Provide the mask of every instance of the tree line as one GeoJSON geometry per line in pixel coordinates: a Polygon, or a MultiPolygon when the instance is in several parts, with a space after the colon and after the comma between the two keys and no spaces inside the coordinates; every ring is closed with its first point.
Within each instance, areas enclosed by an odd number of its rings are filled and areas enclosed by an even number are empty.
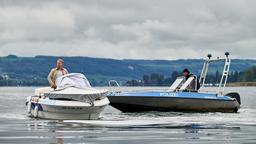
{"type": "MultiPolygon", "coordinates": [[[[178,76],[182,76],[181,75],[179,72],[175,71],[168,77],[166,77],[163,75],[155,73],[153,73],[149,75],[147,74],[143,75],[142,79],[138,80],[130,80],[126,82],[126,85],[129,86],[169,86],[175,81],[178,76]]],[[[228,78],[228,83],[239,82],[256,82],[256,66],[254,66],[243,72],[233,71],[230,72],[228,78]]],[[[215,85],[219,83],[221,79],[222,73],[221,74],[218,70],[213,74],[207,75],[206,82],[207,83],[209,83],[215,85]]],[[[199,75],[198,78],[200,77],[199,75]]]]}
{"type": "MultiPolygon", "coordinates": [[[[141,79],[136,79],[130,80],[125,83],[124,84],[128,86],[170,86],[175,80],[178,76],[181,76],[181,72],[173,71],[169,77],[163,76],[165,75],[155,73],[149,74],[144,74],[141,79]]],[[[0,75],[0,86],[44,86],[48,85],[48,82],[46,78],[36,77],[32,77],[28,79],[14,79],[10,78],[5,75],[0,75]]],[[[229,73],[228,82],[256,82],[256,66],[254,66],[242,72],[236,71],[232,71],[229,73]]],[[[222,73],[217,70],[215,74],[211,74],[207,76],[206,83],[217,84],[218,84],[221,78],[222,73]]],[[[90,81],[92,85],[98,86],[98,85],[93,78],[90,81]]]]}

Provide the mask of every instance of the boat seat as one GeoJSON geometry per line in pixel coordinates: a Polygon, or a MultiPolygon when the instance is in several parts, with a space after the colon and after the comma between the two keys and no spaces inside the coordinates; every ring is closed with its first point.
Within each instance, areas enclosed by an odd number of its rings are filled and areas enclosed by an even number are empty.
{"type": "Polygon", "coordinates": [[[171,86],[168,91],[173,91],[177,90],[179,86],[180,86],[184,79],[184,77],[178,77],[171,86]]]}
{"type": "Polygon", "coordinates": [[[192,82],[195,78],[196,77],[193,76],[189,77],[187,81],[183,84],[179,90],[182,91],[188,90],[187,89],[187,88],[192,82]]]}

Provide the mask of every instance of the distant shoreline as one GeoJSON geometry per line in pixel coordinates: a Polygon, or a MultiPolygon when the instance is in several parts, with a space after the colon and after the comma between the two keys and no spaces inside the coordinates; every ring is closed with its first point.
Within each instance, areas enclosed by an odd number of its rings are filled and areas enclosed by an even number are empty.
{"type": "Polygon", "coordinates": [[[256,86],[256,82],[234,82],[232,83],[227,83],[227,86],[230,87],[255,87],[256,86]]]}

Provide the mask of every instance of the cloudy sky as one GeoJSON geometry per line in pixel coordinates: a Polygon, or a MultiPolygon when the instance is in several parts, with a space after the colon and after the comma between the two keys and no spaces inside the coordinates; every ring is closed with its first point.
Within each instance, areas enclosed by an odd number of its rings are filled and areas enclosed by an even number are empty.
{"type": "Polygon", "coordinates": [[[189,58],[202,58],[208,53],[212,53],[216,55],[220,55],[226,51],[230,51],[235,58],[255,58],[256,52],[256,0],[101,0],[0,0],[0,56],[5,56],[9,54],[15,54],[21,56],[50,55],[61,56],[85,56],[123,59],[123,58],[146,59],[166,59],[189,58]]]}

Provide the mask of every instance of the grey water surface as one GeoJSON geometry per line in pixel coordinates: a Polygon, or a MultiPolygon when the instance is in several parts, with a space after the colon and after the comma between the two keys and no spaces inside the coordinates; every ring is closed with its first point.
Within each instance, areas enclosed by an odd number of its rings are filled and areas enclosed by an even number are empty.
{"type": "MultiPolygon", "coordinates": [[[[129,143],[134,144],[142,143],[143,144],[186,143],[237,143],[256,144],[256,87],[243,87],[227,88],[227,91],[238,91],[241,95],[242,106],[238,113],[192,113],[170,112],[158,112],[136,113],[123,113],[109,106],[103,112],[100,119],[91,121],[87,120],[80,121],[76,120],[68,120],[64,121],[35,119],[27,117],[26,114],[25,101],[27,96],[33,95],[34,88],[30,87],[0,87],[0,143],[29,143],[33,144],[38,143],[85,143],[92,144],[101,143],[110,144],[114,143],[127,144],[129,143]]],[[[135,88],[119,88],[119,90],[136,90],[140,91],[152,89],[167,89],[165,88],[149,88],[137,87],[135,88]]]]}

